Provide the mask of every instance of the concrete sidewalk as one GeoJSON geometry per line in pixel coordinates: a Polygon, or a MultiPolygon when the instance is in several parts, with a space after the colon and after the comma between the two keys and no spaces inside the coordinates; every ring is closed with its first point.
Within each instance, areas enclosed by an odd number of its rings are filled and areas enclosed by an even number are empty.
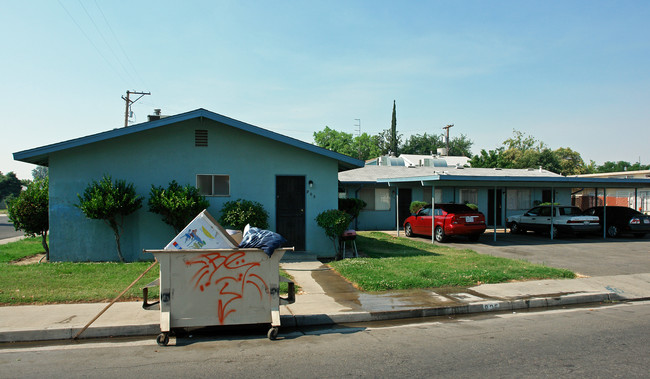
{"type": "MultiPolygon", "coordinates": [[[[281,326],[309,326],[356,322],[510,310],[614,301],[625,301],[650,299],[650,274],[623,275],[562,280],[549,280],[496,284],[486,284],[465,289],[400,291],[378,294],[371,294],[360,292],[313,257],[301,255],[288,255],[280,265],[295,278],[303,292],[297,295],[295,303],[281,307],[281,326]]],[[[60,304],[62,305],[0,307],[0,342],[10,342],[70,339],[101,311],[107,304],[60,304]]],[[[82,334],[81,338],[149,335],[153,336],[159,333],[160,315],[158,309],[144,310],[141,302],[121,302],[113,305],[82,334]]]]}

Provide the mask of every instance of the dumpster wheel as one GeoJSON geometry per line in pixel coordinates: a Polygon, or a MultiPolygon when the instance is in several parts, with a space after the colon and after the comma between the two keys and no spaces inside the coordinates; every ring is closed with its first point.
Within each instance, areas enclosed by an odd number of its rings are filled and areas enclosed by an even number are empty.
{"type": "Polygon", "coordinates": [[[169,333],[164,332],[162,333],[161,333],[157,336],[156,341],[160,346],[167,346],[169,342],[169,333]]]}
{"type": "Polygon", "coordinates": [[[277,327],[271,327],[268,332],[267,335],[267,337],[271,340],[276,340],[277,336],[278,336],[279,328],[277,327]]]}

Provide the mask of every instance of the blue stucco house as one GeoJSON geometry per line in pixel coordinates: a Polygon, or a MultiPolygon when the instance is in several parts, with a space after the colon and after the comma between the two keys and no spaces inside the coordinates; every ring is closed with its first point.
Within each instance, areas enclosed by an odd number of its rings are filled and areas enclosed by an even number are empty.
{"type": "Polygon", "coordinates": [[[210,202],[209,212],[218,219],[223,203],[240,198],[260,202],[269,214],[269,228],[283,235],[299,251],[306,251],[321,256],[332,256],[334,252],[324,232],[315,222],[315,218],[321,211],[338,208],[338,172],[364,166],[362,161],[202,109],[15,153],[13,159],[49,167],[50,185],[50,256],[52,261],[104,261],[117,259],[114,237],[109,227],[103,221],[87,219],[77,207],[78,197],[92,180],[99,180],[105,174],[134,184],[139,195],[145,197],[143,208],[126,218],[121,243],[123,254],[127,262],[152,258],[142,254],[142,249],[163,248],[174,236],[172,228],[163,222],[159,215],[148,212],[146,203],[152,185],[165,187],[173,179],[182,185],[189,184],[196,185],[210,202]]]}

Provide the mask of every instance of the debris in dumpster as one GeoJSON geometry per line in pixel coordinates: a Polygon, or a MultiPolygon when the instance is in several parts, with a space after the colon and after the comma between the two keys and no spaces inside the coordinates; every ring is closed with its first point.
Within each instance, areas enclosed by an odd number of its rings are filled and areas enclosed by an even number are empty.
{"type": "Polygon", "coordinates": [[[260,248],[265,251],[267,255],[271,256],[275,250],[288,241],[279,234],[274,232],[246,225],[242,241],[239,245],[240,248],[260,248]]]}
{"type": "Polygon", "coordinates": [[[204,210],[163,250],[144,250],[143,253],[152,253],[160,263],[160,334],[156,340],[162,346],[169,344],[169,336],[173,329],[222,325],[271,324],[266,337],[273,340],[277,338],[280,322],[280,305],[293,303],[295,299],[295,285],[279,274],[279,262],[286,251],[293,251],[294,247],[279,247],[287,241],[279,234],[256,228],[248,227],[242,241],[246,240],[247,234],[258,236],[250,239],[258,246],[254,248],[235,243],[239,236],[233,237],[204,210]],[[286,299],[279,296],[279,281],[289,281],[289,295],[286,299]]]}

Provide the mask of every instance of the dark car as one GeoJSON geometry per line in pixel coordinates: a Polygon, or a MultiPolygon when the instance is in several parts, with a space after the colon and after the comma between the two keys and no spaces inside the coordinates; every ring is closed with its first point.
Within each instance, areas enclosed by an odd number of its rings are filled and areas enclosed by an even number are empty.
{"type": "MultiPolygon", "coordinates": [[[[464,204],[435,203],[435,224],[434,237],[437,242],[444,242],[448,236],[457,235],[466,235],[471,241],[477,241],[486,228],[485,217],[481,212],[476,211],[464,204]]],[[[404,223],[405,236],[410,237],[414,235],[432,235],[432,228],[431,203],[422,208],[414,215],[409,216],[404,223]]]]}
{"type": "Polygon", "coordinates": [[[622,234],[632,234],[636,237],[641,238],[650,232],[650,217],[642,213],[631,208],[620,206],[607,206],[605,210],[603,206],[597,206],[585,210],[582,214],[591,215],[599,217],[600,230],[602,231],[603,225],[603,218],[605,218],[605,223],[607,231],[607,236],[612,237],[616,237],[622,234]]]}

